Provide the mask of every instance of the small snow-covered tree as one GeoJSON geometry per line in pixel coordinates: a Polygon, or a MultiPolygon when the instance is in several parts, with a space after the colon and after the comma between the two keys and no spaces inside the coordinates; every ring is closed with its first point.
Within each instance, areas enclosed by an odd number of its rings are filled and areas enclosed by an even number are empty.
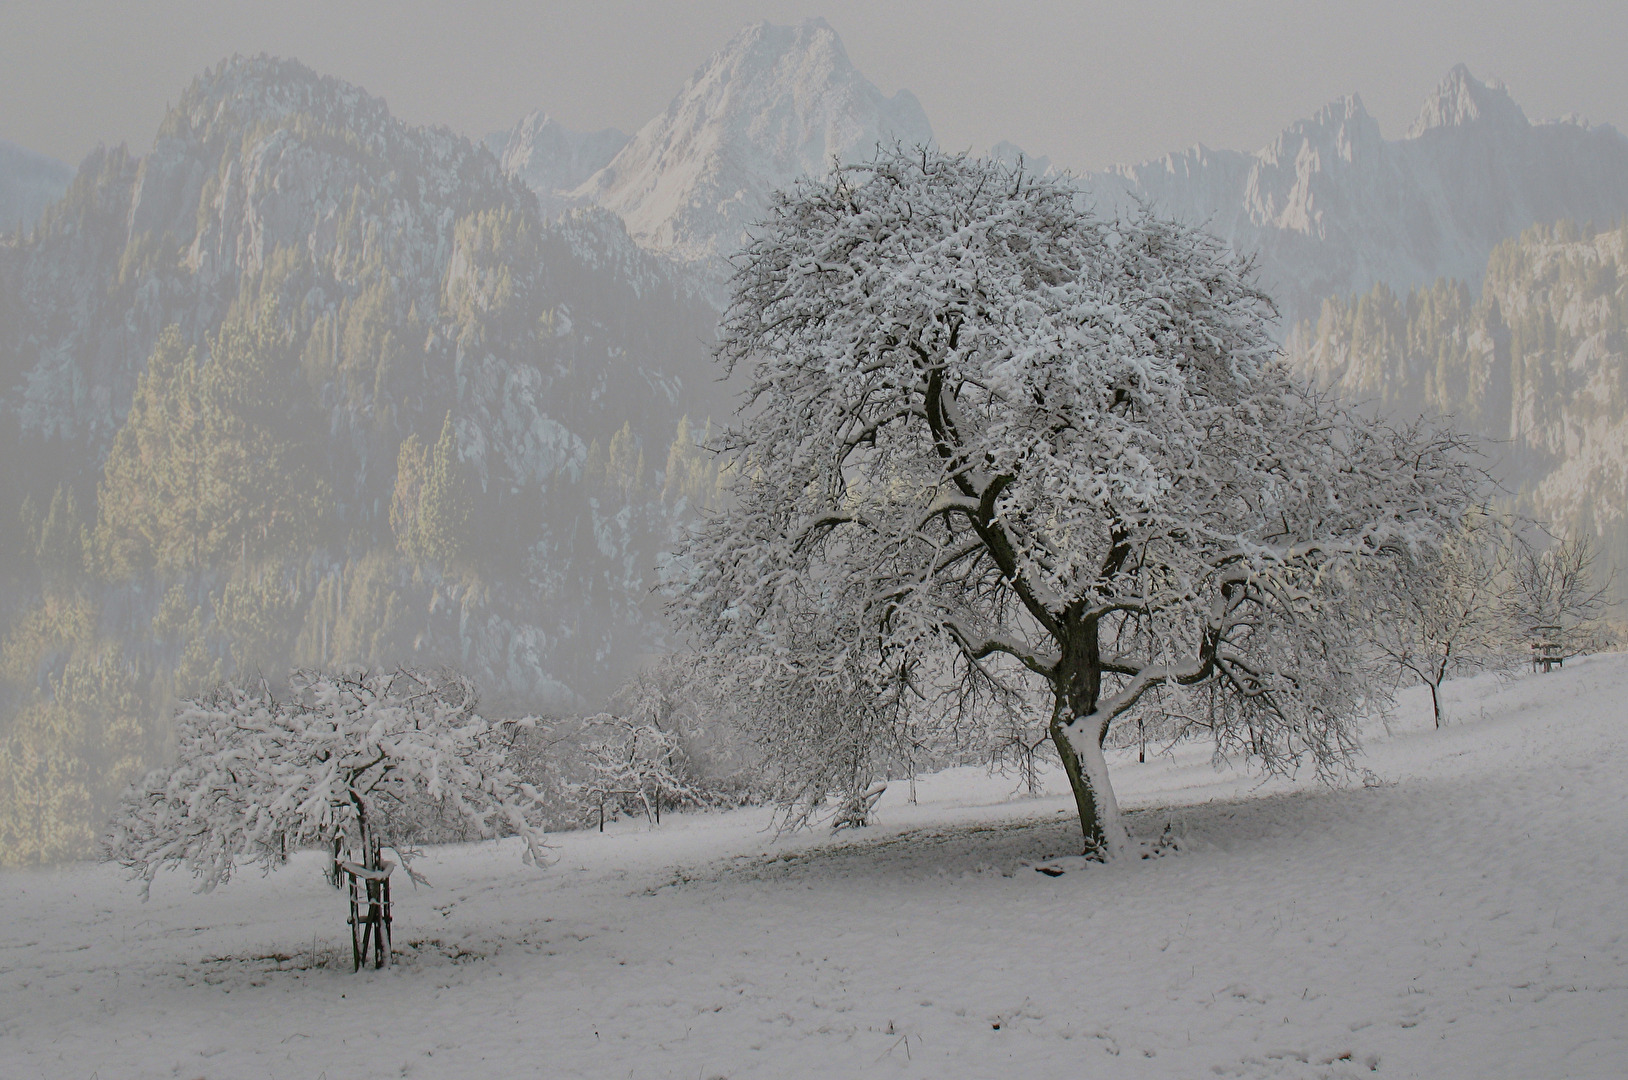
{"type": "Polygon", "coordinates": [[[598,814],[602,829],[607,810],[617,816],[638,809],[649,821],[659,824],[662,805],[672,808],[693,797],[693,787],[686,773],[681,736],[677,731],[664,728],[650,715],[623,715],[607,713],[591,717],[586,723],[587,740],[583,748],[590,776],[579,787],[579,803],[585,812],[598,814]]]}
{"type": "Polygon", "coordinates": [[[1552,628],[1563,657],[1597,649],[1605,638],[1604,620],[1610,606],[1609,597],[1615,574],[1600,575],[1599,551],[1588,532],[1552,541],[1546,546],[1527,544],[1518,548],[1512,569],[1509,599],[1512,614],[1522,630],[1531,634],[1539,628],[1552,628]]]}
{"type": "MultiPolygon", "coordinates": [[[[204,892],[227,880],[243,861],[273,869],[299,848],[318,846],[370,874],[388,873],[380,849],[394,847],[405,864],[410,856],[393,832],[393,814],[427,801],[439,803],[483,836],[519,835],[525,863],[541,866],[544,856],[541,804],[535,789],[518,779],[507,764],[508,749],[522,721],[490,722],[477,715],[474,686],[460,674],[401,671],[379,674],[295,673],[289,700],[276,700],[267,688],[225,687],[208,698],[184,703],[176,718],[175,764],[151,773],[127,794],[106,841],[105,853],[141,880],[143,898],[159,868],[172,863],[188,867],[204,892]]],[[[388,943],[381,941],[381,960],[388,960],[388,943]]]]}
{"type": "Polygon", "coordinates": [[[673,561],[675,619],[693,631],[699,649],[745,671],[752,656],[827,675],[852,661],[879,687],[902,681],[937,708],[992,682],[1036,678],[1051,698],[1048,728],[1073,789],[1087,851],[1108,857],[1126,842],[1101,747],[1110,727],[1156,690],[1188,694],[1222,749],[1242,749],[1272,769],[1306,760],[1331,768],[1352,752],[1367,644],[1343,610],[1351,580],[1338,569],[1430,543],[1451,528],[1476,480],[1456,436],[1358,421],[1289,375],[1267,331],[1273,308],[1219,239],[1144,211],[1118,221],[1096,217],[1067,185],[985,160],[898,148],[780,196],[738,265],[718,347],[722,364],[751,380],[740,421],[713,444],[724,455],[722,509],[705,520],[673,561]],[[856,633],[828,637],[826,655],[811,656],[796,643],[807,625],[849,619],[856,633]]]}
{"type": "Polygon", "coordinates": [[[1515,632],[1509,616],[1512,565],[1521,546],[1509,524],[1478,512],[1436,546],[1407,552],[1378,570],[1370,594],[1377,602],[1367,616],[1378,653],[1398,672],[1418,679],[1430,689],[1435,727],[1443,726],[1441,686],[1445,679],[1499,667],[1512,658],[1515,632]]]}

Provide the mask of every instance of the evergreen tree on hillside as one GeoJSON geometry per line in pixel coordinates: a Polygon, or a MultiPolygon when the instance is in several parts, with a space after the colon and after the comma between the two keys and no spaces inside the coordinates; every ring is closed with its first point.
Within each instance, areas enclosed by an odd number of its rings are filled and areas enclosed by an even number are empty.
{"type": "Polygon", "coordinates": [[[45,588],[61,588],[74,582],[85,569],[85,556],[89,539],[74,490],[71,485],[59,484],[44,516],[30,532],[33,543],[34,565],[45,588]]]}
{"type": "Polygon", "coordinates": [[[429,472],[425,480],[419,515],[419,545],[425,557],[447,564],[467,553],[472,510],[471,497],[458,453],[455,431],[449,411],[431,456],[429,472]]]}
{"type": "Polygon", "coordinates": [[[473,495],[459,457],[454,426],[449,412],[433,449],[425,447],[415,434],[404,440],[398,453],[396,484],[390,510],[390,521],[400,551],[412,560],[447,565],[464,557],[469,550],[473,495]]]}
{"type": "Polygon", "coordinates": [[[320,517],[324,485],[305,460],[295,433],[301,418],[294,392],[292,355],[284,337],[263,320],[252,326],[240,320],[226,324],[204,358],[171,326],[161,334],[105,466],[98,498],[98,538],[112,573],[195,571],[226,562],[271,554],[310,539],[320,517]]]}

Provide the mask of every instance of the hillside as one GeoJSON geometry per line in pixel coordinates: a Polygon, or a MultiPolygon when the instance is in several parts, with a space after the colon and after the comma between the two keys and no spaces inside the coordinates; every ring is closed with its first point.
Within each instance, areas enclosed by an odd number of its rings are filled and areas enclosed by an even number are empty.
{"type": "Polygon", "coordinates": [[[1615,1079],[1628,1052],[1624,868],[1628,734],[1620,720],[1628,667],[1615,655],[1587,658],[1553,674],[1448,683],[1454,724],[1435,732],[1422,691],[1406,691],[1399,715],[1369,732],[1365,780],[1340,787],[1272,782],[1212,763],[1208,746],[1188,745],[1139,767],[1130,752],[1111,756],[1135,836],[1153,840],[1168,828],[1182,846],[1174,856],[1089,867],[1059,856],[1079,844],[1060,782],[1038,798],[1014,797],[1015,780],[958,769],[885,794],[876,825],[856,833],[773,838],[759,810],[677,816],[552,837],[558,861],[541,873],[521,865],[513,841],[433,849],[417,864],[436,887],[395,893],[395,969],[351,974],[342,896],[323,883],[315,851],[268,876],[242,874],[212,895],[195,895],[184,875],[160,875],[147,905],[115,867],[82,864],[49,871],[1,871],[0,990],[10,1006],[0,1026],[14,1076],[415,1076],[870,1076],[984,1078],[1006,1074],[1350,1080],[1364,1076],[1615,1079]]]}
{"type": "Polygon", "coordinates": [[[1443,414],[1483,438],[1519,508],[1554,523],[1561,531],[1594,533],[1611,564],[1628,569],[1628,224],[1597,232],[1563,221],[1552,227],[1535,227],[1497,246],[1486,264],[1479,296],[1464,282],[1445,280],[1400,294],[1381,284],[1362,295],[1327,300],[1316,322],[1300,327],[1291,359],[1317,381],[1353,399],[1372,401],[1390,413],[1443,414]]]}
{"type": "Polygon", "coordinates": [[[365,91],[286,60],[233,58],[194,81],[166,117],[147,156],[116,148],[94,152],[34,233],[0,246],[0,541],[15,552],[0,583],[0,765],[0,861],[45,859],[84,851],[96,816],[142,761],[161,751],[169,701],[225,677],[278,676],[292,665],[461,664],[499,710],[573,709],[598,699],[664,639],[654,583],[659,552],[712,480],[695,440],[729,404],[709,361],[714,308],[676,266],[639,248],[613,216],[591,209],[544,224],[535,199],[488,151],[446,131],[405,126],[365,91]]]}

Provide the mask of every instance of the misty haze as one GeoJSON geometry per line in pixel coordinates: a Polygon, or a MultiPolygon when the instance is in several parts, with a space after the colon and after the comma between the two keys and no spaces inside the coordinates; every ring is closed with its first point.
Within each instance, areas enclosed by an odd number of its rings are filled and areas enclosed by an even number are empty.
{"type": "Polygon", "coordinates": [[[716,4],[552,9],[499,4],[227,11],[170,0],[150,8],[0,7],[0,441],[0,1078],[131,1077],[1620,1077],[1628,1073],[1628,620],[1628,139],[1627,16],[1610,7],[1448,9],[1028,6],[716,4]]]}

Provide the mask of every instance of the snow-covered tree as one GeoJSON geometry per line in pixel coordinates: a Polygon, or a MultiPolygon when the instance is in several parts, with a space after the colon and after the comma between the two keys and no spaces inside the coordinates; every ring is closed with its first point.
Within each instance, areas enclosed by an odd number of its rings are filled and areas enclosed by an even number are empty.
{"type": "MultiPolygon", "coordinates": [[[[490,722],[477,715],[474,686],[460,674],[399,671],[381,674],[295,673],[289,700],[276,700],[267,688],[225,687],[206,699],[184,703],[176,719],[177,755],[173,765],[151,773],[127,794],[107,840],[106,853],[141,879],[144,898],[157,870],[168,864],[184,865],[199,879],[202,892],[226,881],[242,862],[257,863],[270,870],[299,848],[316,846],[375,876],[389,873],[380,849],[394,847],[404,864],[410,856],[393,826],[396,812],[431,801],[459,816],[480,836],[519,835],[524,862],[541,867],[544,857],[541,805],[536,789],[518,779],[507,764],[508,750],[522,721],[490,722]]],[[[388,940],[381,941],[381,960],[388,960],[388,940]]]]}
{"type": "Polygon", "coordinates": [[[1615,574],[1600,572],[1599,550],[1588,532],[1556,539],[1544,546],[1529,544],[1519,547],[1512,568],[1509,598],[1513,615],[1521,630],[1535,635],[1541,628],[1554,635],[1563,658],[1600,647],[1606,638],[1604,620],[1610,606],[1609,597],[1615,574]]]}
{"type": "Polygon", "coordinates": [[[1441,686],[1445,679],[1502,666],[1512,657],[1515,631],[1509,616],[1510,571],[1520,544],[1509,523],[1477,512],[1438,545],[1407,552],[1376,572],[1370,594],[1377,602],[1366,616],[1375,644],[1385,663],[1404,675],[1416,678],[1430,689],[1435,727],[1443,726],[1441,686]]]}
{"type": "Polygon", "coordinates": [[[1432,542],[1451,529],[1477,479],[1456,436],[1358,421],[1290,376],[1267,333],[1273,306],[1219,239],[1144,212],[1110,221],[1081,208],[1069,187],[989,161],[897,148],[781,195],[739,262],[719,344],[720,361],[751,380],[739,422],[714,443],[724,455],[722,505],[677,553],[673,613],[703,651],[747,671],[749,656],[827,676],[854,662],[875,686],[908,685],[922,707],[949,708],[983,684],[1037,678],[1051,699],[1048,727],[1074,792],[1087,851],[1108,857],[1126,842],[1101,747],[1110,727],[1156,691],[1186,694],[1221,750],[1245,750],[1269,768],[1336,765],[1355,749],[1352,719],[1364,700],[1362,632],[1343,613],[1350,566],[1432,542]],[[855,626],[812,652],[798,644],[808,626],[834,620],[855,626]]]}
{"type": "MultiPolygon", "coordinates": [[[[758,779],[763,791],[781,807],[781,827],[798,828],[810,825],[834,798],[840,807],[852,803],[904,756],[898,752],[909,738],[908,719],[898,687],[885,688],[872,673],[834,647],[817,652],[799,635],[796,647],[807,650],[790,655],[755,655],[712,666],[719,698],[745,733],[761,766],[758,779]]],[[[788,637],[808,628],[788,628],[788,637]]]]}
{"type": "Polygon", "coordinates": [[[606,713],[591,717],[586,724],[587,739],[582,750],[587,760],[589,776],[579,787],[579,803],[586,814],[597,814],[602,828],[607,811],[614,816],[638,810],[652,823],[659,823],[662,805],[670,809],[692,798],[693,788],[685,771],[681,735],[676,731],[663,728],[653,716],[606,713]]]}

